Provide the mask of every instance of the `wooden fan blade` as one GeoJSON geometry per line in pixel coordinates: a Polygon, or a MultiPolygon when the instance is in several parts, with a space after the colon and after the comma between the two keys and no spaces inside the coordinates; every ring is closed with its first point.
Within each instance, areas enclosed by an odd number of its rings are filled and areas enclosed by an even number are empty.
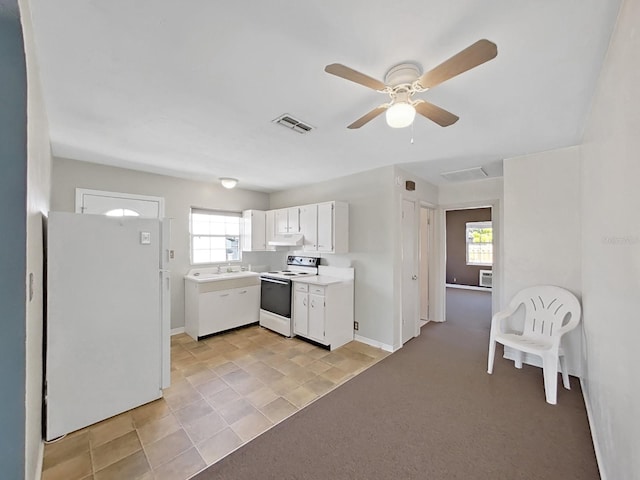
{"type": "Polygon", "coordinates": [[[388,107],[386,105],[382,105],[372,110],[352,123],[347,128],[351,129],[355,129],[359,128],[375,118],[385,111],[388,107]]]}
{"type": "Polygon", "coordinates": [[[423,74],[419,80],[420,85],[425,88],[432,88],[437,85],[496,57],[497,55],[497,46],[488,40],[482,39],[468,47],[431,70],[423,74]]]}
{"type": "Polygon", "coordinates": [[[435,105],[425,101],[421,101],[414,105],[417,112],[432,121],[443,127],[451,125],[457,121],[459,117],[435,105]]]}
{"type": "Polygon", "coordinates": [[[325,66],[325,72],[326,72],[375,90],[383,90],[387,87],[382,82],[357,71],[350,68],[344,65],[335,63],[325,66]]]}

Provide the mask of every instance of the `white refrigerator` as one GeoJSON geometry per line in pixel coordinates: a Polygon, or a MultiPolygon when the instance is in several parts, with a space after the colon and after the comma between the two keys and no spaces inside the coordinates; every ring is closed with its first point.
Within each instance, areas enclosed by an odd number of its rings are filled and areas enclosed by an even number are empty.
{"type": "Polygon", "coordinates": [[[113,217],[50,211],[47,229],[47,303],[45,353],[45,391],[46,439],[50,440],[157,399],[170,382],[170,280],[168,268],[169,252],[169,220],[131,217],[113,217]]]}

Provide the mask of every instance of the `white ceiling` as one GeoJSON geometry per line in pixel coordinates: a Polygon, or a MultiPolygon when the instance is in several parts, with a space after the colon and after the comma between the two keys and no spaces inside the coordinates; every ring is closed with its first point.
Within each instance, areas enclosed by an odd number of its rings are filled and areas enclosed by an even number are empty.
{"type": "Polygon", "coordinates": [[[54,154],[58,156],[204,180],[225,176],[238,177],[242,188],[275,191],[396,163],[434,184],[446,183],[439,173],[483,165],[494,175],[500,175],[502,159],[579,143],[597,78],[621,0],[398,0],[394,2],[355,0],[303,1],[286,0],[221,2],[208,0],[31,0],[38,56],[54,154]],[[323,72],[325,64],[342,63],[382,81],[388,68],[406,60],[417,61],[426,71],[483,37],[498,44],[497,58],[419,95],[461,117],[456,124],[445,129],[419,116],[412,127],[396,130],[387,127],[382,115],[357,131],[345,126],[387,100],[382,94],[323,72]],[[275,125],[270,121],[286,112],[317,128],[305,136],[275,125]]]}

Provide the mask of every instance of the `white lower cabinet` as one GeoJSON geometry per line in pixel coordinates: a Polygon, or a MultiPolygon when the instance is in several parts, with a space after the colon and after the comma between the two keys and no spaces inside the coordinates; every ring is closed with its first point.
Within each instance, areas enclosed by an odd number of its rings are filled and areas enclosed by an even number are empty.
{"type": "Polygon", "coordinates": [[[185,332],[196,340],[204,336],[220,332],[259,321],[260,295],[259,279],[250,278],[241,283],[240,279],[228,282],[221,281],[217,282],[201,283],[185,281],[185,332]]]}
{"type": "Polygon", "coordinates": [[[353,340],[353,281],[347,281],[323,285],[310,284],[294,281],[293,318],[294,334],[307,338],[329,347],[333,350],[353,340]]]}

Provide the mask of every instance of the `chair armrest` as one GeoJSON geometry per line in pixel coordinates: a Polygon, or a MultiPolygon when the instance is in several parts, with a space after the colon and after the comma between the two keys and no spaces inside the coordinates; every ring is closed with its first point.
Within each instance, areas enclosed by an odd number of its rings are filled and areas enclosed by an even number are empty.
{"type": "Polygon", "coordinates": [[[518,310],[519,304],[517,305],[509,305],[506,309],[496,313],[492,318],[491,325],[491,331],[502,332],[501,325],[504,320],[510,317],[518,310]]]}

